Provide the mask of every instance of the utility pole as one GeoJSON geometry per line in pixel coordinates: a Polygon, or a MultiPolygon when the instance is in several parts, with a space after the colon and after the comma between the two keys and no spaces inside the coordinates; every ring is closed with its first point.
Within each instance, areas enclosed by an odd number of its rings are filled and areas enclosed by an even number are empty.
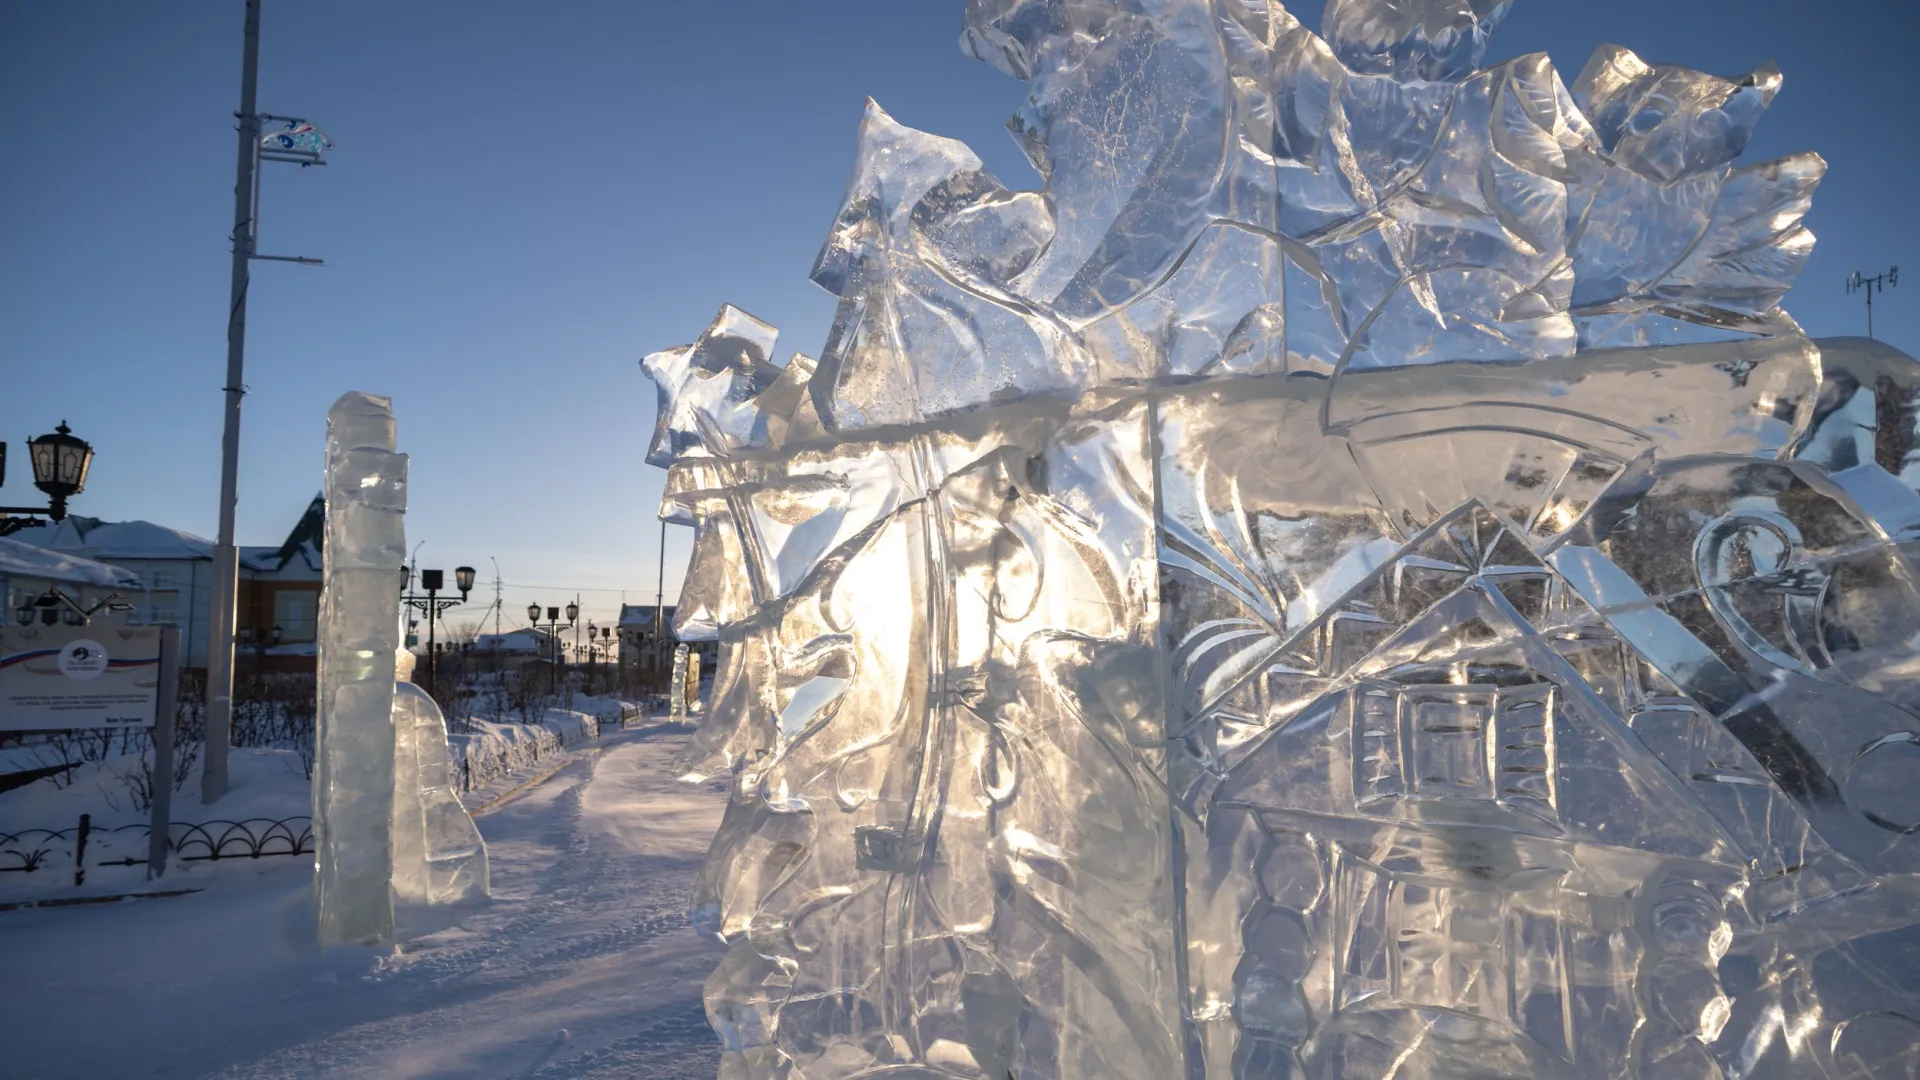
{"type": "Polygon", "coordinates": [[[256,259],[323,266],[319,258],[258,254],[260,166],[270,160],[307,166],[326,164],[322,156],[332,145],[323,133],[302,118],[271,115],[257,111],[257,93],[261,0],[246,0],[238,151],[231,278],[218,540],[213,557],[208,657],[207,710],[202,791],[202,803],[216,803],[228,786],[237,602],[238,559],[235,535],[242,399],[245,395],[244,354],[250,263],[256,259]],[[261,121],[285,121],[286,129],[262,138],[261,121]]]}
{"type": "Polygon", "coordinates": [[[664,575],[664,551],[667,523],[662,519],[658,551],[659,563],[656,597],[656,607],[653,620],[655,667],[658,671],[664,656],[665,629],[663,619],[664,575]]]}
{"type": "Polygon", "coordinates": [[[494,633],[493,664],[496,674],[501,669],[500,652],[502,646],[501,633],[501,620],[503,607],[502,594],[502,582],[496,558],[490,556],[490,560],[495,570],[494,586],[495,596],[493,613],[495,626],[494,633]]]}
{"type": "Polygon", "coordinates": [[[1898,267],[1894,266],[1884,273],[1871,277],[1867,277],[1857,271],[1847,281],[1847,291],[1849,295],[1857,291],[1865,291],[1867,319],[1867,336],[1873,339],[1873,296],[1876,291],[1884,292],[1889,287],[1897,286],[1898,276],[1898,267]]]}
{"type": "Polygon", "coordinates": [[[214,553],[208,655],[207,705],[202,794],[202,804],[213,804],[224,795],[229,783],[228,752],[231,741],[231,717],[237,590],[237,548],[235,544],[235,518],[244,360],[246,306],[251,260],[254,253],[253,202],[256,161],[260,140],[257,88],[261,0],[246,0],[232,255],[218,542],[214,553]]]}

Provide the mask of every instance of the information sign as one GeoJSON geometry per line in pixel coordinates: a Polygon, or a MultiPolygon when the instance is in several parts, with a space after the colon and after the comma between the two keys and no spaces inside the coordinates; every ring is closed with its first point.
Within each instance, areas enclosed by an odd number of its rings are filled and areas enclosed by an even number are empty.
{"type": "Polygon", "coordinates": [[[161,628],[117,625],[98,622],[86,627],[6,627],[0,630],[0,732],[115,727],[151,727],[155,721],[161,670],[161,628]]]}

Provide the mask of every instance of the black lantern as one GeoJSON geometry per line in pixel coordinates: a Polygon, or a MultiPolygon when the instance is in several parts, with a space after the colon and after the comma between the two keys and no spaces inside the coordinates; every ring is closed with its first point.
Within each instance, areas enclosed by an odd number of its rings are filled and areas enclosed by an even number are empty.
{"type": "MultiPolygon", "coordinates": [[[[0,506],[0,536],[44,524],[40,517],[53,522],[65,521],[67,499],[83,492],[93,456],[93,449],[87,442],[74,436],[63,420],[54,433],[27,440],[27,447],[35,486],[48,496],[49,504],[44,507],[0,506]]],[[[0,479],[4,479],[5,452],[0,447],[0,479]]]]}
{"type": "Polygon", "coordinates": [[[530,604],[527,609],[528,618],[531,623],[537,623],[540,621],[541,607],[537,604],[530,604]]]}
{"type": "Polygon", "coordinates": [[[569,625],[575,624],[579,613],[579,607],[577,603],[569,603],[566,607],[566,612],[569,625]]]}
{"type": "Polygon", "coordinates": [[[56,521],[64,519],[66,499],[83,492],[94,451],[87,442],[72,435],[68,426],[63,420],[53,433],[27,441],[36,486],[52,500],[51,518],[56,521]]]}
{"type": "Polygon", "coordinates": [[[457,587],[464,599],[471,591],[475,581],[476,572],[474,568],[469,566],[456,567],[455,575],[457,587]]]}
{"type": "Polygon", "coordinates": [[[420,572],[422,589],[430,593],[437,593],[444,585],[444,571],[436,569],[427,569],[420,572]]]}
{"type": "Polygon", "coordinates": [[[560,609],[555,606],[550,606],[546,609],[547,613],[547,620],[551,623],[558,624],[560,609]]]}
{"type": "Polygon", "coordinates": [[[272,627],[270,634],[270,640],[272,645],[277,646],[282,642],[284,635],[284,628],[278,624],[272,627]]]}

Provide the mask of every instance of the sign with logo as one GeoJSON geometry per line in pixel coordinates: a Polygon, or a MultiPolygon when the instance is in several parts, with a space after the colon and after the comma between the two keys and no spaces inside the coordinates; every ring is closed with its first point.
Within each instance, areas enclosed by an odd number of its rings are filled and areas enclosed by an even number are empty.
{"type": "Polygon", "coordinates": [[[7,627],[0,630],[0,731],[11,731],[152,726],[156,717],[161,659],[161,630],[157,627],[132,627],[98,623],[83,627],[7,627]]]}

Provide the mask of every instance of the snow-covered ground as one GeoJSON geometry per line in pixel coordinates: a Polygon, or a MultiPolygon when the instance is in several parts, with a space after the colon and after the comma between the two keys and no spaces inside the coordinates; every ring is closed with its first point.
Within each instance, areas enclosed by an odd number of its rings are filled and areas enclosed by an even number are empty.
{"type": "Polygon", "coordinates": [[[309,858],[261,859],[196,895],[94,906],[0,912],[0,1074],[12,1078],[199,1077],[557,1078],[620,1077],[641,1080],[709,1080],[719,1055],[700,1003],[700,985],[721,951],[693,935],[684,916],[688,892],[725,803],[719,789],[681,786],[666,767],[684,735],[616,735],[576,750],[562,771],[478,819],[491,854],[494,901],[482,907],[403,927],[398,953],[320,953],[313,948],[309,858]]]}

